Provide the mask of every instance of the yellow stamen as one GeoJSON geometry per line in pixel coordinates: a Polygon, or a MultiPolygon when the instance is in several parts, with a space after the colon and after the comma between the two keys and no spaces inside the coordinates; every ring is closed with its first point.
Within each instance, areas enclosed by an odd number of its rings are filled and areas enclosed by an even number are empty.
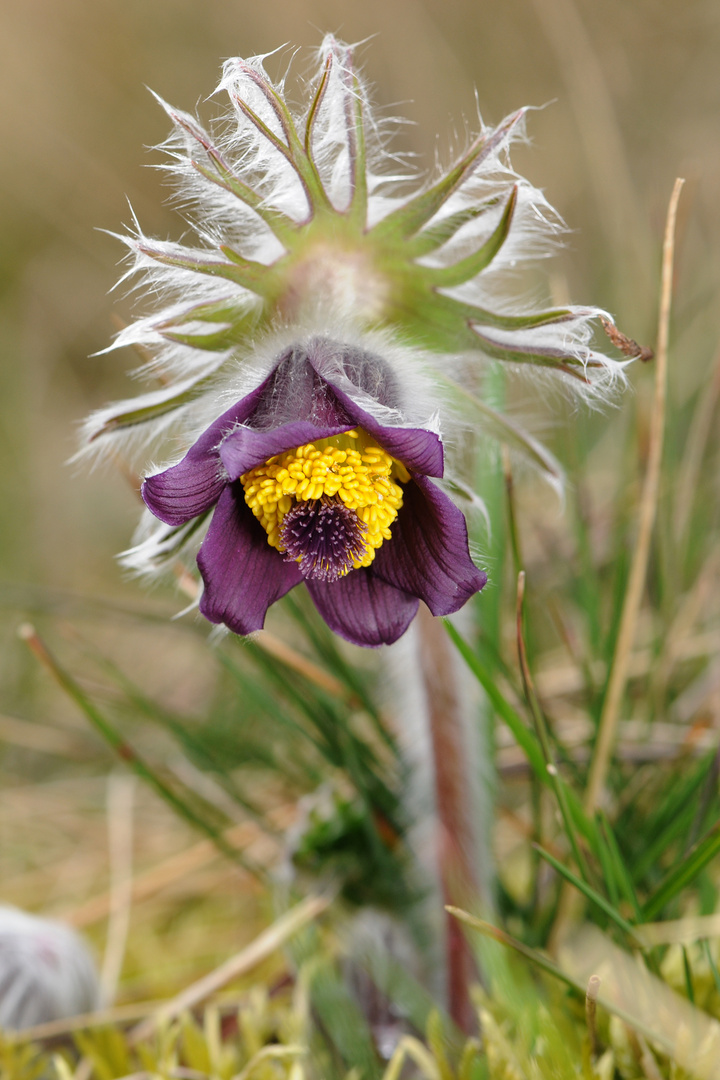
{"type": "Polygon", "coordinates": [[[340,499],[348,509],[355,510],[364,527],[363,538],[365,552],[352,563],[354,569],[370,565],[378,548],[391,536],[390,529],[403,503],[402,489],[396,481],[407,482],[410,477],[404,466],[371,440],[364,431],[354,430],[344,434],[304,445],[275,456],[240,477],[247,504],[268,534],[268,543],[280,551],[284,550],[280,536],[283,519],[295,503],[321,499],[340,499]]]}

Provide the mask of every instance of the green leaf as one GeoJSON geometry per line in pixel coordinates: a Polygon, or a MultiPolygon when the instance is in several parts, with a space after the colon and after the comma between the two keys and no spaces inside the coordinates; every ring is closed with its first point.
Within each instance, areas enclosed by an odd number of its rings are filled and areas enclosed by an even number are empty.
{"type": "Polygon", "coordinates": [[[308,980],[311,1001],[323,1027],[335,1046],[346,1068],[357,1068],[364,1080],[379,1080],[382,1073],[372,1034],[364,1016],[330,961],[318,956],[307,964],[301,975],[308,980]]]}
{"type": "Polygon", "coordinates": [[[472,254],[452,265],[440,267],[422,267],[423,274],[434,288],[451,288],[470,280],[487,268],[501,248],[508,236],[517,200],[517,185],[513,188],[499,223],[488,239],[472,254]]]}
{"type": "Polygon", "coordinates": [[[308,155],[298,135],[293,117],[284,100],[277,92],[272,84],[250,65],[240,61],[238,65],[249,80],[255,83],[273,110],[281,126],[287,142],[277,137],[254,110],[237,94],[233,95],[234,104],[241,110],[263,135],[288,161],[296,172],[304,188],[311,206],[314,210],[328,208],[330,204],[323,185],[313,161],[308,155]]]}
{"type": "MultiPolygon", "coordinates": [[[[558,370],[584,383],[589,381],[585,373],[585,364],[575,355],[566,351],[550,347],[513,345],[495,341],[482,331],[477,323],[471,321],[471,328],[481,343],[483,351],[495,359],[514,363],[529,364],[558,370]]],[[[600,364],[588,363],[587,367],[596,367],[600,364]]]]}
{"type": "Polygon", "coordinates": [[[249,327],[242,325],[234,324],[234,325],[214,333],[184,333],[176,331],[163,331],[162,336],[168,340],[187,346],[205,351],[226,351],[242,341],[247,337],[249,327]]]}
{"type": "Polygon", "coordinates": [[[192,160],[193,167],[209,181],[234,195],[253,210],[270,226],[281,241],[296,231],[297,225],[290,217],[268,205],[264,197],[239,178],[204,130],[188,116],[173,109],[169,109],[162,100],[158,99],[174,123],[180,127],[196,141],[210,160],[215,172],[196,160],[192,160]]]}
{"type": "Polygon", "coordinates": [[[228,167],[222,168],[214,161],[218,171],[217,175],[197,161],[193,161],[193,167],[209,181],[231,193],[252,209],[272,230],[280,241],[285,244],[291,243],[294,235],[299,227],[295,221],[282,212],[268,205],[264,197],[238,179],[228,167]]]}
{"type": "Polygon", "coordinates": [[[377,224],[372,231],[375,236],[395,242],[405,240],[413,236],[430,221],[443,205],[473,171],[505,141],[523,117],[525,110],[518,110],[494,131],[478,136],[455,166],[433,185],[390,213],[377,224]]]}
{"type": "Polygon", "coordinates": [[[178,409],[195,400],[213,381],[223,364],[214,366],[212,372],[192,381],[188,381],[148,393],[139,399],[142,404],[123,402],[110,409],[102,411],[103,421],[86,439],[90,443],[102,436],[121,430],[147,423],[178,409]]]}
{"type": "MultiPolygon", "coordinates": [[[[587,987],[565,972],[546,956],[537,950],[531,948],[502,930],[456,907],[446,906],[447,911],[473,929],[511,949],[551,976],[577,992],[584,997],[587,987]]],[[[664,1039],[663,1031],[650,1029],[641,1020],[612,1001],[604,998],[601,991],[600,1000],[603,1007],[653,1042],[662,1045],[665,1052],[672,1054],[673,1046],[669,1039],[664,1039]]]]}
{"type": "Polygon", "coordinates": [[[720,822],[714,826],[666,876],[644,905],[642,911],[645,920],[652,921],[681,891],[689,886],[714,857],[720,853],[720,822]]]}
{"type": "Polygon", "coordinates": [[[408,242],[408,254],[415,259],[430,254],[445,244],[464,226],[496,206],[500,201],[500,197],[494,197],[483,202],[450,215],[436,224],[428,227],[408,242]]]}
{"type": "Polygon", "coordinates": [[[353,73],[349,73],[354,86],[346,88],[346,109],[352,113],[347,119],[348,150],[351,174],[351,201],[348,216],[361,228],[365,228],[367,220],[368,192],[367,179],[367,152],[363,117],[362,96],[357,78],[353,73]]]}
{"type": "Polygon", "coordinates": [[[498,314],[439,294],[438,296],[454,307],[457,313],[467,321],[469,329],[475,339],[481,335],[477,327],[491,327],[507,331],[528,330],[550,325],[556,325],[576,319],[577,313],[567,308],[548,309],[523,315],[510,315],[498,314]]]}
{"type": "Polygon", "coordinates": [[[538,845],[533,845],[544,860],[550,864],[558,873],[581,892],[589,900],[603,911],[628,937],[634,945],[641,947],[642,943],[631,924],[627,922],[609,901],[565,866],[547,851],[538,845]]]}
{"type": "Polygon", "coordinates": [[[186,308],[179,314],[174,314],[172,318],[164,322],[158,322],[154,324],[158,329],[170,329],[191,322],[228,323],[237,323],[248,316],[248,304],[239,305],[235,297],[229,296],[213,302],[193,304],[186,308]]]}
{"type": "Polygon", "coordinates": [[[147,241],[139,241],[133,245],[137,251],[163,265],[171,266],[197,273],[226,279],[250,291],[262,296],[265,292],[264,284],[268,277],[269,267],[262,263],[245,259],[225,244],[220,248],[231,262],[222,262],[215,259],[203,258],[202,254],[189,251],[185,254],[168,252],[158,248],[153,248],[147,241]]]}
{"type": "Polygon", "coordinates": [[[306,116],[304,149],[308,158],[312,158],[312,142],[315,124],[327,87],[334,58],[332,51],[326,58],[324,69],[306,116]]]}
{"type": "Polygon", "coordinates": [[[625,900],[632,906],[636,921],[642,921],[641,909],[630,873],[623,859],[613,829],[603,812],[599,812],[596,816],[600,836],[598,846],[599,852],[604,853],[608,863],[603,862],[603,867],[607,866],[608,874],[614,884],[614,891],[620,890],[625,900]]]}

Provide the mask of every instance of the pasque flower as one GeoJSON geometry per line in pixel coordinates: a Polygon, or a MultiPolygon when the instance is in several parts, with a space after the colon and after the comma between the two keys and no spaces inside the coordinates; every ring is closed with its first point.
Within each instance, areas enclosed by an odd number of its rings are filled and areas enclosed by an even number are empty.
{"type": "Polygon", "coordinates": [[[146,394],[95,413],[85,430],[87,448],[167,450],[172,441],[186,452],[180,461],[147,477],[142,493],[150,512],[125,563],[141,572],[154,572],[195,551],[205,587],[199,608],[210,619],[245,634],[262,626],[267,607],[303,579],[328,625],[350,640],[370,646],[395,640],[409,624],[421,598],[436,615],[456,611],[486,580],[470,559],[464,517],[437,481],[462,479],[447,458],[459,420],[458,394],[485,427],[557,480],[558,467],[547,451],[477,397],[478,362],[492,360],[558,380],[589,397],[601,395],[623,368],[590,345],[595,324],[605,313],[588,307],[536,308],[508,290],[527,260],[546,253],[563,225],[541,193],[512,170],[507,148],[523,131],[523,109],[472,139],[449,170],[432,181],[413,175],[389,149],[388,128],[375,119],[350,49],[327,37],[302,110],[290,110],[283,85],[268,78],[262,57],[227,61],[220,88],[230,96],[231,113],[210,133],[193,117],[161,102],[173,123],[168,167],[199,241],[196,246],[148,239],[137,226],[124,240],[133,255],[130,273],[139,273],[163,306],[122,331],[114,344],[139,346],[148,359],[138,374],[156,383],[146,394]]]}
{"type": "Polygon", "coordinates": [[[178,464],[145,480],[142,496],[152,513],[170,526],[181,526],[214,507],[209,529],[199,551],[198,563],[205,585],[199,609],[209,619],[244,635],[262,627],[268,607],[303,579],[327,624],[345,639],[366,647],[394,641],[408,628],[421,598],[436,616],[454,612],[487,581],[470,559],[465,518],[452,501],[427,478],[443,475],[443,448],[437,432],[393,423],[393,378],[381,359],[321,338],[289,348],[263,382],[212,423],[178,464]]]}

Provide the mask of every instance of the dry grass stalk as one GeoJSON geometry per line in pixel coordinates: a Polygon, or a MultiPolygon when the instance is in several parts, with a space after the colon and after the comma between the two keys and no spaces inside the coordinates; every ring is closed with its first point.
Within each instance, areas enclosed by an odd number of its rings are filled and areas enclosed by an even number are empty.
{"type": "Polygon", "coordinates": [[[345,686],[326,671],[280,639],[266,630],[261,630],[252,638],[266,652],[303,676],[318,687],[333,696],[343,699],[347,698],[347,690],[345,686]]]}
{"type": "Polygon", "coordinates": [[[166,1002],[130,1032],[130,1042],[136,1043],[148,1037],[160,1023],[166,1022],[197,1006],[232,981],[253,969],[280,948],[296,933],[311,922],[326,910],[332,901],[332,895],[309,896],[278,919],[247,946],[213,971],[188,987],[175,997],[166,1002]]]}
{"type": "Polygon", "coordinates": [[[641,497],[638,518],[638,530],[615,650],[584,801],[586,810],[592,814],[601,800],[615,738],[621,703],[627,680],[629,663],[645,584],[652,532],[657,508],[665,423],[669,324],[672,290],[675,228],[678,202],[684,180],[676,179],[667,214],[663,253],[654,401],[650,427],[648,461],[641,497]]]}
{"type": "MultiPolygon", "coordinates": [[[[150,898],[179,880],[195,873],[204,866],[221,857],[216,846],[211,840],[202,840],[191,847],[168,858],[158,865],[136,876],[132,883],[132,902],[136,903],[150,898]]],[[[87,901],[80,906],[63,913],[62,918],[77,928],[86,927],[102,920],[108,915],[112,901],[111,892],[106,892],[87,901]]],[[[224,834],[226,841],[238,850],[243,850],[259,840],[266,841],[270,838],[255,822],[243,822],[227,830],[224,834]]],[[[295,806],[287,804],[270,813],[270,817],[280,828],[287,828],[294,818],[296,811],[295,806]]],[[[234,872],[243,872],[235,866],[234,872]]]]}
{"type": "Polygon", "coordinates": [[[89,739],[84,738],[82,733],[67,732],[59,728],[38,722],[19,719],[2,714],[0,718],[0,741],[37,752],[75,760],[83,760],[94,756],[94,749],[89,739]]]}
{"type": "MultiPolygon", "coordinates": [[[[327,693],[343,699],[347,697],[346,687],[329,673],[272,633],[263,629],[253,635],[253,641],[266,652],[303,676],[327,693]]],[[[182,563],[178,562],[175,566],[175,573],[178,586],[191,600],[196,601],[200,593],[200,586],[197,580],[182,563]]]]}
{"type": "MultiPolygon", "coordinates": [[[[563,664],[552,664],[536,672],[535,679],[541,699],[549,699],[583,692],[585,686],[582,673],[577,667],[563,664]]],[[[716,631],[707,631],[682,638],[679,630],[673,633],[673,660],[678,661],[691,660],[716,655],[720,649],[720,634],[716,631]]],[[[631,654],[628,660],[627,671],[628,678],[641,678],[647,675],[651,669],[657,662],[657,653],[651,649],[638,649],[631,654]]],[[[590,672],[596,682],[600,682],[606,676],[606,667],[603,661],[597,660],[590,663],[590,672]]]]}
{"type": "Polygon", "coordinates": [[[597,1000],[601,984],[601,980],[599,976],[593,974],[589,979],[587,985],[585,1001],[585,1006],[586,1022],[590,1040],[591,1050],[594,1057],[598,1056],[601,1048],[597,1028],[597,1000]]]}
{"type": "Polygon", "coordinates": [[[127,942],[132,904],[133,868],[133,814],[136,779],[133,775],[116,773],[110,775],[108,781],[107,802],[108,842],[110,858],[110,876],[111,880],[109,918],[106,943],[100,979],[103,1000],[111,1004],[115,999],[122,969],[127,942]]]}

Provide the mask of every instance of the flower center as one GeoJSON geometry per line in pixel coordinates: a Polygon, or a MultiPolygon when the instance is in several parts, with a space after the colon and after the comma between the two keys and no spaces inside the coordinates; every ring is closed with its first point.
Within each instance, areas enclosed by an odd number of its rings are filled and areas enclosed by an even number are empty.
{"type": "Polygon", "coordinates": [[[391,538],[390,528],[403,502],[402,489],[396,481],[406,482],[410,478],[406,469],[361,431],[356,430],[304,445],[277,455],[240,477],[248,506],[267,532],[269,544],[286,554],[288,561],[297,561],[305,577],[333,581],[354,569],[370,565],[383,541],[391,538]]]}
{"type": "Polygon", "coordinates": [[[362,559],[366,551],[365,536],[367,528],[356,513],[338,499],[325,498],[296,503],[284,517],[280,532],[282,546],[286,552],[286,561],[297,561],[304,576],[333,582],[353,568],[353,561],[362,559]]]}

